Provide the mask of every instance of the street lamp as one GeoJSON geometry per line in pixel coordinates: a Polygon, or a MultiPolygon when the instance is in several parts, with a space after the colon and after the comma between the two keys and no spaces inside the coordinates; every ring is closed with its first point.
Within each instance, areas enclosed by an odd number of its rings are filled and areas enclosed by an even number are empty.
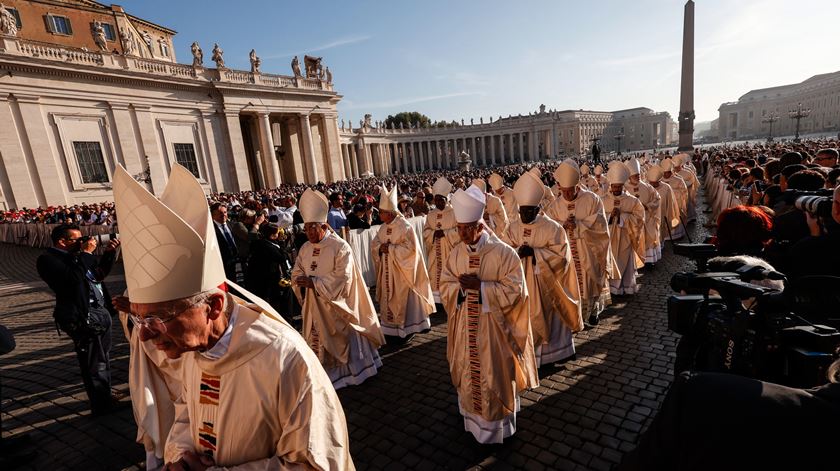
{"type": "Polygon", "coordinates": [[[621,140],[625,137],[623,133],[619,133],[614,136],[614,137],[617,141],[617,151],[618,155],[621,155],[621,140]]]}
{"type": "Polygon", "coordinates": [[[794,142],[798,143],[802,141],[799,136],[800,127],[800,123],[801,119],[809,116],[812,109],[803,109],[802,105],[803,104],[799,103],[797,109],[789,111],[789,115],[790,119],[795,119],[796,121],[795,135],[794,142]]]}
{"type": "Polygon", "coordinates": [[[773,132],[772,134],[773,123],[780,119],[778,113],[772,112],[766,117],[762,119],[761,122],[769,124],[769,133],[767,138],[767,142],[773,142],[773,132]]]}

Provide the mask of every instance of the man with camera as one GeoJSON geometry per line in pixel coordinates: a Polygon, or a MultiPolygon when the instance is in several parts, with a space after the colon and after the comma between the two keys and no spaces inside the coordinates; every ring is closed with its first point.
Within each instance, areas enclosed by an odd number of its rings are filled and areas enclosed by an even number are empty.
{"type": "Polygon", "coordinates": [[[77,225],[61,225],[52,230],[51,238],[54,245],[37,259],[37,270],[40,276],[56,294],[54,317],[58,329],[69,335],[73,341],[85,387],[93,414],[98,416],[114,410],[118,399],[111,395],[109,353],[111,345],[111,317],[116,314],[103,281],[112,268],[120,242],[117,238],[110,240],[103,256],[99,261],[93,253],[97,245],[96,239],[83,236],[77,225]]]}
{"type": "Polygon", "coordinates": [[[802,239],[790,248],[788,260],[788,275],[792,280],[802,276],[817,275],[840,276],[840,220],[840,187],[836,187],[829,203],[826,197],[812,196],[804,196],[797,199],[796,204],[810,210],[803,211],[808,228],[809,236],[802,239]],[[829,218],[827,208],[830,203],[831,209],[829,218]],[[810,206],[801,206],[809,202],[810,206]]]}

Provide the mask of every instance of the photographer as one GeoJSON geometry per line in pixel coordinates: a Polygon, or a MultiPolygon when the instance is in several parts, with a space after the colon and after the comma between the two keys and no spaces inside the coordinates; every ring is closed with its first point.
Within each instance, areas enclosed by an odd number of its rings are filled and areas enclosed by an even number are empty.
{"type": "Polygon", "coordinates": [[[840,276],[840,227],[840,186],[834,189],[831,205],[831,219],[824,218],[806,211],[805,216],[810,235],[804,238],[792,246],[789,253],[788,268],[788,275],[792,280],[803,276],[818,275],[840,276]]]}
{"type": "Polygon", "coordinates": [[[51,237],[54,246],[49,249],[37,259],[37,270],[40,276],[56,294],[54,317],[57,328],[69,335],[73,341],[93,415],[101,415],[113,410],[118,399],[111,395],[109,353],[111,345],[111,317],[117,315],[103,281],[112,268],[120,241],[112,238],[100,261],[93,254],[97,245],[96,239],[83,237],[77,225],[61,225],[52,230],[51,237]]]}

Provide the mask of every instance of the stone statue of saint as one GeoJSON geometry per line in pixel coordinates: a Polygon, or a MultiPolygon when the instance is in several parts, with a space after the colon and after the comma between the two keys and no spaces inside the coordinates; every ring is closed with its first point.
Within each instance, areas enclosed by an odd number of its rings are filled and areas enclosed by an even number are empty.
{"type": "Polygon", "coordinates": [[[299,60],[297,56],[294,56],[293,61],[292,59],[291,65],[293,73],[295,78],[303,76],[302,75],[299,60]]]}
{"type": "Polygon", "coordinates": [[[99,50],[107,51],[108,48],[104,29],[101,23],[98,20],[93,22],[92,28],[92,32],[95,44],[101,49],[99,50]]]}
{"type": "Polygon", "coordinates": [[[0,33],[11,37],[17,36],[18,31],[16,17],[0,2],[0,33]]]}
{"type": "Polygon", "coordinates": [[[465,123],[463,117],[461,120],[461,125],[463,126],[465,123]]]}
{"type": "Polygon", "coordinates": [[[332,83],[333,81],[332,73],[331,72],[328,66],[325,68],[326,82],[328,83],[332,83]]]}
{"type": "Polygon", "coordinates": [[[256,54],[255,49],[252,49],[249,54],[249,57],[251,65],[251,72],[254,74],[260,74],[260,68],[261,62],[260,58],[256,54]]]}
{"type": "Polygon", "coordinates": [[[120,28],[120,36],[123,49],[125,55],[131,55],[135,54],[136,45],[136,41],[132,31],[126,28],[120,28]]]}
{"type": "Polygon", "coordinates": [[[345,127],[345,122],[343,118],[341,121],[341,129],[343,130],[345,127]]]}
{"type": "Polygon", "coordinates": [[[472,125],[474,125],[474,120],[475,119],[471,118],[470,123],[472,125]]]}
{"type": "Polygon", "coordinates": [[[193,57],[193,67],[203,67],[203,52],[200,46],[197,42],[193,42],[191,46],[191,50],[193,57]]]}
{"type": "Polygon", "coordinates": [[[542,103],[539,107],[539,110],[540,114],[543,114],[545,111],[546,106],[543,104],[542,103]]]}
{"type": "Polygon", "coordinates": [[[218,69],[222,69],[225,68],[225,63],[223,57],[224,52],[216,42],[212,51],[212,60],[215,62],[218,69]]]}
{"type": "Polygon", "coordinates": [[[144,30],[141,34],[141,36],[143,40],[147,46],[150,51],[152,50],[152,40],[151,36],[148,31],[144,30]]]}
{"type": "Polygon", "coordinates": [[[371,121],[372,115],[370,114],[365,114],[364,117],[364,127],[366,128],[370,128],[371,126],[371,121]]]}
{"type": "Polygon", "coordinates": [[[480,117],[480,124],[483,124],[483,117],[480,117]]]}
{"type": "Polygon", "coordinates": [[[399,128],[401,129],[405,129],[404,128],[403,122],[400,122],[399,124],[399,128]]]}

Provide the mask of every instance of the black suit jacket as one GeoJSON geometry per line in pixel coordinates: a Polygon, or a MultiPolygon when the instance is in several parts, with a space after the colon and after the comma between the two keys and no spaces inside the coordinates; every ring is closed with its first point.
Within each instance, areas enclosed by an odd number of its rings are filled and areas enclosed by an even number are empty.
{"type": "MultiPolygon", "coordinates": [[[[235,281],[236,263],[238,259],[238,251],[234,240],[234,244],[229,244],[227,239],[219,227],[219,225],[214,222],[213,224],[215,233],[218,243],[227,278],[235,281]]],[[[230,226],[227,227],[230,231],[230,226]]]]}
{"type": "MultiPolygon", "coordinates": [[[[67,321],[71,321],[86,317],[89,311],[90,303],[90,286],[86,278],[86,274],[89,269],[97,281],[103,281],[112,268],[116,255],[114,251],[106,252],[99,261],[96,256],[86,253],[70,253],[51,248],[37,258],[36,267],[40,276],[56,294],[56,305],[54,311],[54,318],[59,325],[64,325],[67,321]]],[[[103,282],[103,290],[105,306],[112,316],[116,314],[106,287],[103,282]]]]}

